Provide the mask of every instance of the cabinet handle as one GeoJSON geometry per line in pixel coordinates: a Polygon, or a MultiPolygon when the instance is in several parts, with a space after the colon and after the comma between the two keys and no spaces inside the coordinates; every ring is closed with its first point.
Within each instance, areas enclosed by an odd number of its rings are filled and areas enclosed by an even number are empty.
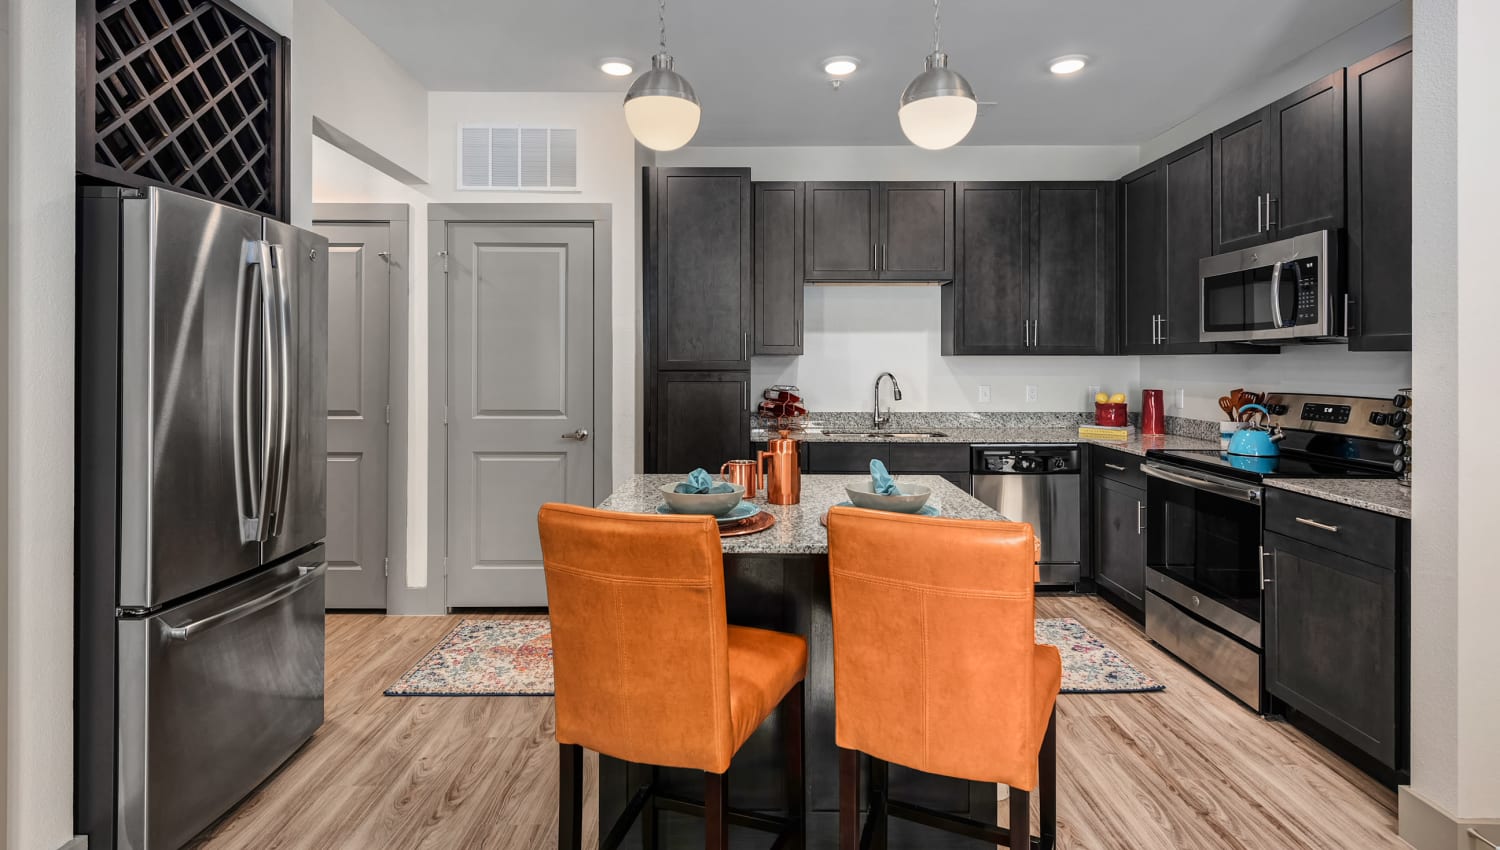
{"type": "Polygon", "coordinates": [[[1111,463],[1105,463],[1104,466],[1109,469],[1117,471],[1123,472],[1127,471],[1127,468],[1123,466],[1111,463]]]}
{"type": "Polygon", "coordinates": [[[1275,580],[1267,577],[1265,566],[1265,561],[1268,556],[1274,557],[1274,552],[1268,552],[1262,545],[1259,550],[1260,555],[1259,560],[1259,570],[1261,586],[1263,588],[1267,585],[1275,580]]]}
{"type": "Polygon", "coordinates": [[[878,253],[879,248],[877,243],[872,243],[872,270],[879,270],[878,253]]]}
{"type": "Polygon", "coordinates": [[[1265,206],[1266,212],[1266,229],[1268,233],[1277,225],[1272,214],[1273,204],[1278,203],[1271,193],[1266,193],[1266,202],[1265,206]]]}
{"type": "Polygon", "coordinates": [[[1039,347],[1039,320],[1032,320],[1032,343],[1033,347],[1039,347]]]}
{"type": "Polygon", "coordinates": [[[751,355],[750,344],[750,335],[748,331],[742,333],[742,345],[743,359],[749,359],[751,355]]]}
{"type": "Polygon", "coordinates": [[[1030,319],[1024,321],[1023,325],[1025,338],[1024,341],[1024,347],[1030,347],[1031,342],[1030,337],[1030,319]]]}
{"type": "Polygon", "coordinates": [[[1145,521],[1144,516],[1145,508],[1145,504],[1138,500],[1137,507],[1137,529],[1138,535],[1143,534],[1145,530],[1145,521]]]}
{"type": "Polygon", "coordinates": [[[1351,319],[1352,313],[1352,305],[1357,302],[1353,301],[1349,294],[1345,292],[1344,299],[1344,336],[1349,337],[1352,333],[1352,323],[1351,319]]]}
{"type": "Polygon", "coordinates": [[[801,317],[794,317],[794,333],[796,341],[796,345],[800,347],[803,343],[802,327],[801,322],[801,317]]]}
{"type": "Polygon", "coordinates": [[[1256,200],[1257,208],[1257,233],[1265,232],[1263,207],[1264,199],[1264,195],[1258,195],[1256,200]]]}
{"type": "Polygon", "coordinates": [[[1158,344],[1165,344],[1166,340],[1165,329],[1166,316],[1159,314],[1158,317],[1158,333],[1157,331],[1158,344]]]}
{"type": "Polygon", "coordinates": [[[1296,517],[1295,522],[1332,533],[1339,533],[1339,526],[1326,524],[1318,521],[1302,517],[1296,517]]]}

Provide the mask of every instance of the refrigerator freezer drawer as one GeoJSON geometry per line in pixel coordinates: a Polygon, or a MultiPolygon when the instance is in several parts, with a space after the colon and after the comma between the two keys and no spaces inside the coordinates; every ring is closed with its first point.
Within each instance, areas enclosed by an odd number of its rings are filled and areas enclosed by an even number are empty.
{"type": "Polygon", "coordinates": [[[324,551],[321,547],[211,595],[146,618],[119,621],[117,847],[121,850],[169,850],[182,846],[265,780],[317,730],[324,717],[324,551]]]}

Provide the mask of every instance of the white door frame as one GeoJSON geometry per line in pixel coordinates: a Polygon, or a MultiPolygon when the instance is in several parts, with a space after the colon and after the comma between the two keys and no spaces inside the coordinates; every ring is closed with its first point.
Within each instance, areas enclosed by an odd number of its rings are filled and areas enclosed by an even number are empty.
{"type": "Polygon", "coordinates": [[[386,578],[386,612],[405,613],[415,603],[420,604],[423,591],[407,589],[405,578],[407,573],[408,397],[410,266],[410,212],[407,204],[350,204],[316,203],[313,212],[313,224],[388,224],[390,232],[390,267],[388,349],[388,396],[390,407],[387,471],[387,555],[390,565],[386,578]]]}
{"type": "Polygon", "coordinates": [[[593,490],[591,502],[598,503],[612,490],[612,406],[613,360],[612,343],[611,208],[610,204],[566,203],[507,204],[432,204],[428,207],[430,264],[428,293],[429,351],[428,572],[423,613],[446,612],[448,502],[447,497],[448,450],[447,429],[447,314],[446,229],[449,222],[590,224],[593,235],[594,274],[593,359],[593,490]]]}

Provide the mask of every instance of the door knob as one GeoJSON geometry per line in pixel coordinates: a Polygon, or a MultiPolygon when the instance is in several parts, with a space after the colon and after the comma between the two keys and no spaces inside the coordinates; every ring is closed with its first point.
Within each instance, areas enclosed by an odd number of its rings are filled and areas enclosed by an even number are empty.
{"type": "Polygon", "coordinates": [[[561,437],[565,439],[573,439],[581,442],[587,440],[589,436],[589,432],[585,429],[578,429],[573,432],[562,434],[561,437]]]}

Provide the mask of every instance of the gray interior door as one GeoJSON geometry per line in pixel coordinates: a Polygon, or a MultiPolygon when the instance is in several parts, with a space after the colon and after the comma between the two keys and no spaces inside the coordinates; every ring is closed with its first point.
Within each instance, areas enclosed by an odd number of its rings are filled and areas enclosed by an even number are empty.
{"type": "Polygon", "coordinates": [[[385,609],[389,532],[390,362],[390,224],[386,222],[319,224],[316,229],[329,240],[328,431],[327,477],[328,495],[328,556],[327,607],[385,609]]]}
{"type": "Polygon", "coordinates": [[[448,424],[447,435],[448,607],[539,606],[547,602],[535,515],[544,502],[592,504],[593,356],[593,236],[591,224],[450,222],[445,229],[448,258],[447,372],[448,424]]]}

